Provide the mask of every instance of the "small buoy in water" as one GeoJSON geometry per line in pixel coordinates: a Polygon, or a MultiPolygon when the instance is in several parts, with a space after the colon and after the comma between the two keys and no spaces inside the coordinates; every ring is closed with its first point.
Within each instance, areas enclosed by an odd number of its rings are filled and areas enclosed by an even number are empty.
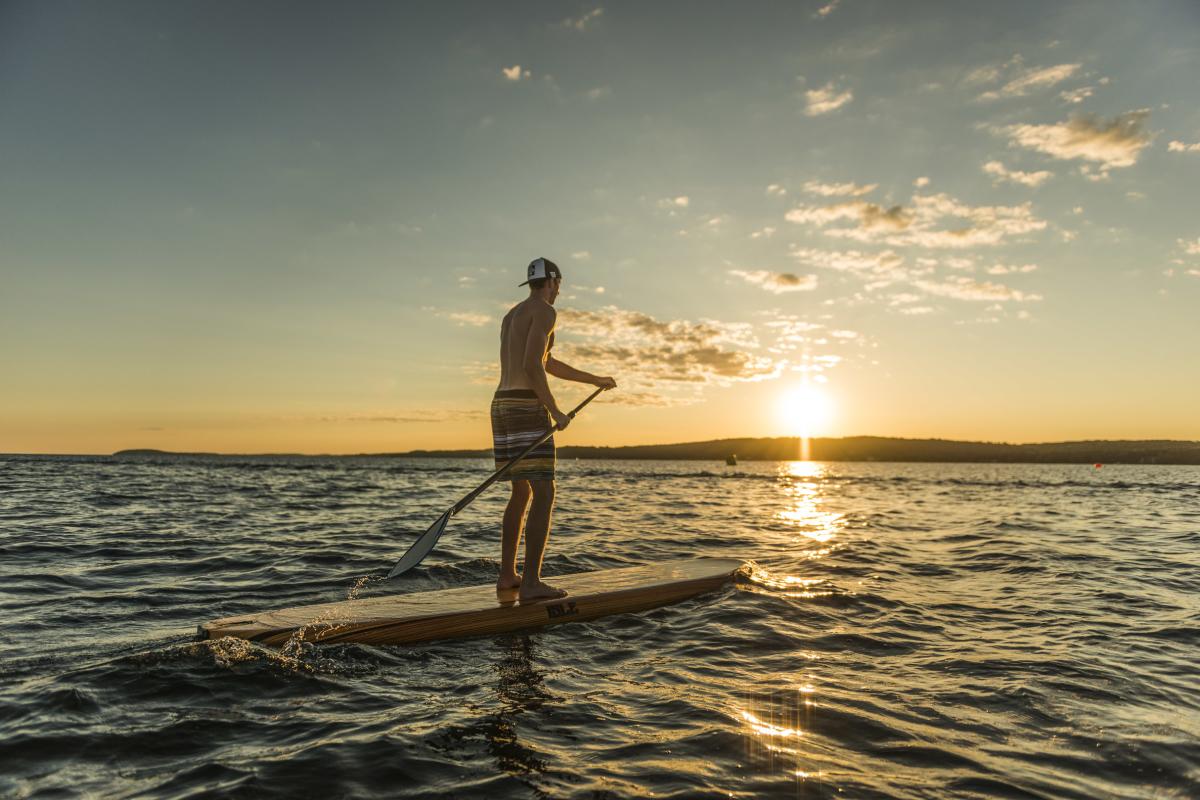
{"type": "Polygon", "coordinates": [[[1095,463],[1094,465],[1094,469],[1098,470],[1103,468],[1103,464],[1101,463],[1095,463]]]}
{"type": "Polygon", "coordinates": [[[736,466],[738,463],[736,454],[732,454],[726,457],[726,465],[731,466],[736,466]]]}

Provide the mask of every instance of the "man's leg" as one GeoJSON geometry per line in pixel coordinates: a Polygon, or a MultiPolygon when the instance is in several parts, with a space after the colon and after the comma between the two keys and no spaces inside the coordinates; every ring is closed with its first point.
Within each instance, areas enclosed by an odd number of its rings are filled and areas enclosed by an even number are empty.
{"type": "Polygon", "coordinates": [[[520,585],[520,578],[516,570],[516,554],[521,535],[521,530],[531,497],[530,483],[526,480],[512,480],[512,491],[503,518],[502,546],[500,575],[497,584],[497,589],[514,589],[520,585]]]}
{"type": "Polygon", "coordinates": [[[567,594],[564,590],[556,589],[541,581],[540,571],[545,550],[548,542],[555,491],[555,484],[553,480],[529,480],[532,492],[532,500],[525,529],[526,553],[520,589],[521,600],[561,597],[567,594]]]}

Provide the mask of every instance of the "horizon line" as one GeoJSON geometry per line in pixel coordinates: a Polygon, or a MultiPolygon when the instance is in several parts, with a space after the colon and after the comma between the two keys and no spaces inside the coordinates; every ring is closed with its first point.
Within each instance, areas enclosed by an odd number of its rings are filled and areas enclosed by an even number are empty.
{"type": "MultiPolygon", "coordinates": [[[[1200,440],[1182,439],[1074,439],[1054,441],[1010,442],[1003,441],[951,439],[938,437],[907,437],[868,435],[838,437],[766,436],[749,436],[648,444],[577,444],[559,445],[558,450],[573,448],[612,449],[671,447],[725,442],[786,440],[805,441],[842,441],[860,439],[889,440],[899,442],[936,442],[957,444],[1017,447],[1081,444],[1185,444],[1200,445],[1200,440]]],[[[491,447],[421,448],[399,451],[353,452],[342,453],[289,451],[285,452],[232,452],[168,450],[150,447],[136,447],[107,452],[0,452],[0,456],[115,456],[122,453],[157,453],[165,455],[191,455],[237,457],[297,457],[397,457],[418,453],[426,454],[475,452],[486,453],[491,451],[491,447]]]]}

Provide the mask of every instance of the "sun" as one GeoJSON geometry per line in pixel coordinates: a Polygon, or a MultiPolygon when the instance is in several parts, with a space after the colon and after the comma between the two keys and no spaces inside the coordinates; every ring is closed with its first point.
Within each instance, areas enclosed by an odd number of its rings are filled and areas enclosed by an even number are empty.
{"type": "Polygon", "coordinates": [[[788,435],[807,437],[817,436],[826,432],[833,416],[833,404],[828,394],[818,387],[811,385],[798,385],[787,390],[781,395],[778,405],[778,415],[788,435]]]}

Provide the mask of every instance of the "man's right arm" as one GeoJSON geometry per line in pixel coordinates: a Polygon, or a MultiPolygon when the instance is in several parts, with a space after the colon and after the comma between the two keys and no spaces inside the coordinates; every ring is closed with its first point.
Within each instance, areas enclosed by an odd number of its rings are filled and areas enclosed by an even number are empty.
{"type": "Polygon", "coordinates": [[[533,390],[543,405],[548,409],[559,431],[566,428],[570,420],[558,407],[548,385],[544,362],[550,335],[553,329],[556,315],[552,307],[536,311],[531,322],[524,352],[523,367],[533,390]]]}

